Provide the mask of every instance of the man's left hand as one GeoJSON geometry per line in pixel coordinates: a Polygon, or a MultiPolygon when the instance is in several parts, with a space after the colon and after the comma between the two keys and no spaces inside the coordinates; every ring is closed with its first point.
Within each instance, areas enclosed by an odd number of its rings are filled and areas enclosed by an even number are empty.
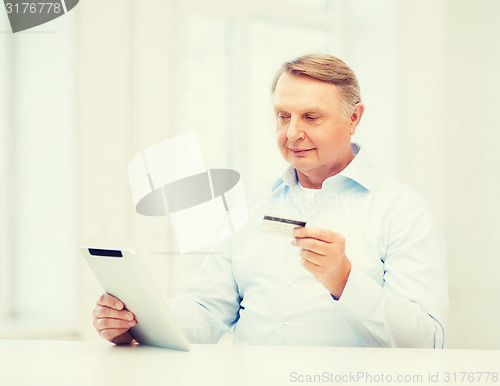
{"type": "Polygon", "coordinates": [[[329,230],[318,228],[299,227],[294,229],[294,236],[293,245],[301,248],[300,254],[304,268],[314,275],[317,280],[323,284],[336,299],[340,299],[348,279],[351,268],[351,264],[345,253],[345,240],[343,236],[339,234],[329,230]]]}

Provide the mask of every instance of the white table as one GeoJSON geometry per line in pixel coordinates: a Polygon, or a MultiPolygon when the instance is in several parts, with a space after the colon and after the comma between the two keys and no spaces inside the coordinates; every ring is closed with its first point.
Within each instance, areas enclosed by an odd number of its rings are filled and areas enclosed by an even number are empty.
{"type": "Polygon", "coordinates": [[[381,385],[385,384],[400,385],[500,385],[500,351],[466,350],[380,349],[313,347],[240,346],[224,345],[193,345],[190,353],[142,346],[114,346],[105,342],[38,341],[0,340],[0,386],[39,386],[162,385],[314,385],[355,384],[381,385]]]}

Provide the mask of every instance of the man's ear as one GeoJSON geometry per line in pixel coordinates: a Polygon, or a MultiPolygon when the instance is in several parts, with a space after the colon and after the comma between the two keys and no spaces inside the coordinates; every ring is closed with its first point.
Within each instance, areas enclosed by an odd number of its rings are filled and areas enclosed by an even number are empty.
{"type": "Polygon", "coordinates": [[[364,104],[358,102],[355,106],[350,118],[350,126],[349,128],[351,136],[355,133],[358,124],[359,124],[364,112],[365,108],[364,104]]]}

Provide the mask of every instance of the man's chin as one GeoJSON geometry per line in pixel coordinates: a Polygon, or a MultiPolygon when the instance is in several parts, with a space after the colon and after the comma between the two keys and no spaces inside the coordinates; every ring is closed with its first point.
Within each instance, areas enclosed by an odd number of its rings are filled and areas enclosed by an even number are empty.
{"type": "Polygon", "coordinates": [[[304,172],[314,168],[314,166],[312,162],[308,160],[302,159],[287,159],[288,163],[292,166],[299,171],[304,171],[304,172]]]}

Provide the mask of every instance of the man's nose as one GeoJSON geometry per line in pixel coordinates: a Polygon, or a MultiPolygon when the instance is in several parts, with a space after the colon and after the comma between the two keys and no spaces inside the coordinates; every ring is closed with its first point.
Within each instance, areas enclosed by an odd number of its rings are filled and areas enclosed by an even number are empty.
{"type": "Polygon", "coordinates": [[[301,127],[300,126],[300,122],[296,119],[292,117],[290,120],[290,122],[287,133],[287,138],[288,140],[293,142],[304,138],[304,133],[301,127]]]}

